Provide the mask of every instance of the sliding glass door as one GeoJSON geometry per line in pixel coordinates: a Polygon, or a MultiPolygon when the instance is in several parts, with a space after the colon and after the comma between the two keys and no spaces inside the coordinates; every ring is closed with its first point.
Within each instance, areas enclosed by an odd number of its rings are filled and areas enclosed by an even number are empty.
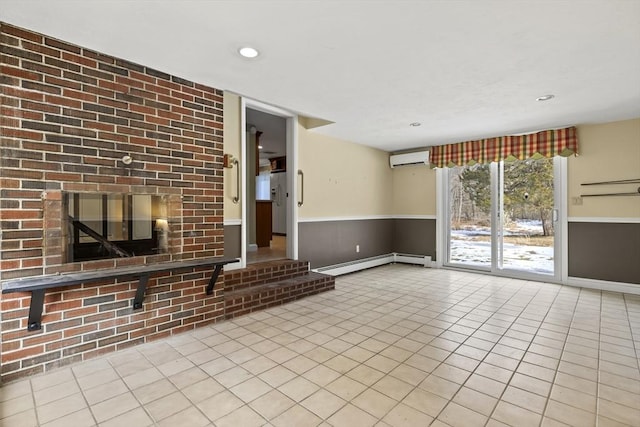
{"type": "Polygon", "coordinates": [[[507,270],[513,270],[550,275],[554,274],[555,247],[554,240],[554,212],[555,214],[553,159],[544,158],[539,160],[529,160],[499,163],[500,200],[499,209],[501,213],[500,233],[499,268],[507,270]]]}
{"type": "Polygon", "coordinates": [[[476,164],[472,166],[453,167],[449,169],[449,255],[448,260],[450,264],[457,264],[474,268],[489,270],[492,266],[492,210],[491,169],[489,164],[476,164]]]}
{"type": "Polygon", "coordinates": [[[477,269],[518,277],[536,275],[559,280],[557,272],[559,243],[556,234],[558,225],[557,206],[559,206],[557,192],[559,174],[554,173],[554,163],[562,160],[545,159],[516,160],[449,168],[446,181],[448,198],[447,258],[445,264],[452,266],[477,269]]]}

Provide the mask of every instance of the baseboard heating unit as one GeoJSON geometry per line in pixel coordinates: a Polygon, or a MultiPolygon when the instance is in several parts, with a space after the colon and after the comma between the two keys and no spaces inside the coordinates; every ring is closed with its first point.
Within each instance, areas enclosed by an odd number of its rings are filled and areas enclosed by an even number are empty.
{"type": "Polygon", "coordinates": [[[433,262],[430,256],[425,256],[397,253],[388,254],[351,261],[347,262],[318,268],[311,271],[337,276],[375,267],[393,263],[413,264],[423,266],[429,268],[433,266],[433,262]]]}

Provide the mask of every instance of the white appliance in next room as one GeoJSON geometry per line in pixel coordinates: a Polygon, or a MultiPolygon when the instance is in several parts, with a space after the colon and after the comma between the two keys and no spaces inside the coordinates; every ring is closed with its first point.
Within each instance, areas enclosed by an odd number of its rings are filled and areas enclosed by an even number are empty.
{"type": "Polygon", "coordinates": [[[286,218],[287,192],[286,193],[287,183],[287,172],[278,172],[276,173],[271,173],[271,190],[272,210],[272,232],[275,234],[285,235],[287,227],[286,218]]]}

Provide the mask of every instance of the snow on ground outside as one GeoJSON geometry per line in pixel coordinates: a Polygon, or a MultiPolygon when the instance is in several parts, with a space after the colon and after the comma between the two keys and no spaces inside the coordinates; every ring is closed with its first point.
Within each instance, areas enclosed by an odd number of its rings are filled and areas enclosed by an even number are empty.
{"type": "MultiPolygon", "coordinates": [[[[491,267],[491,243],[486,241],[476,241],[474,236],[487,236],[491,234],[490,229],[486,227],[466,226],[464,230],[451,230],[450,257],[450,262],[473,266],[491,267]]],[[[554,251],[553,247],[548,247],[524,245],[518,245],[510,243],[503,243],[503,268],[527,271],[544,274],[553,274],[554,263],[553,258],[554,251]]],[[[513,229],[505,230],[505,235],[523,235],[537,233],[541,233],[542,226],[540,221],[526,220],[528,221],[518,221],[513,229]]]]}

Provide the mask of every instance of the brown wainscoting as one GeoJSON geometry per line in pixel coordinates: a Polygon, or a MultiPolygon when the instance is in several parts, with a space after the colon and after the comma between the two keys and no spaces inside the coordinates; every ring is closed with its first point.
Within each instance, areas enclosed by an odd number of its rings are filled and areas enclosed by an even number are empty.
{"type": "Polygon", "coordinates": [[[224,252],[225,256],[233,258],[241,258],[241,225],[224,225],[224,252]]]}
{"type": "Polygon", "coordinates": [[[364,219],[362,220],[349,220],[306,222],[299,223],[299,258],[309,260],[312,268],[317,268],[385,254],[393,252],[392,244],[394,223],[394,219],[364,219]],[[356,252],[356,245],[360,246],[360,252],[356,252]]]}
{"type": "Polygon", "coordinates": [[[407,219],[395,218],[394,222],[392,246],[393,252],[427,256],[431,256],[432,260],[436,259],[436,219],[407,219]]]}
{"type": "Polygon", "coordinates": [[[568,231],[568,273],[570,277],[576,277],[628,283],[640,284],[640,223],[611,223],[589,222],[569,222],[568,231]]]}

